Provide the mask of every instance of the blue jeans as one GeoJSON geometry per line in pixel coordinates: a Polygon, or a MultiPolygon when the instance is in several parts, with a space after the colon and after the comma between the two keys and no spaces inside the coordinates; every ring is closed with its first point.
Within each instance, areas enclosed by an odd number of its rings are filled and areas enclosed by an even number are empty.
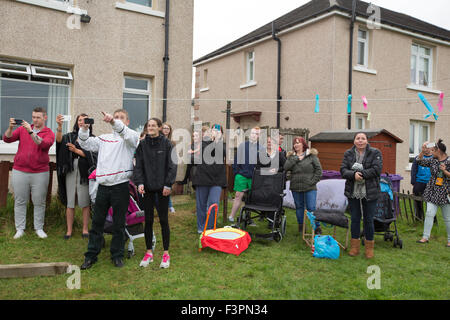
{"type": "Polygon", "coordinates": [[[363,218],[364,231],[364,235],[366,240],[370,241],[374,240],[374,215],[376,207],[377,200],[368,201],[365,199],[361,200],[352,198],[349,198],[349,206],[351,217],[351,235],[352,239],[359,239],[361,234],[360,225],[361,227],[361,218],[363,218]],[[363,212],[361,212],[361,205],[360,201],[362,201],[363,212]]]}
{"type": "MultiPolygon", "coordinates": [[[[312,191],[302,192],[298,192],[292,191],[292,193],[294,200],[296,208],[296,215],[298,224],[303,224],[304,219],[304,215],[305,205],[306,203],[306,209],[310,212],[314,212],[316,209],[316,201],[317,191],[315,190],[310,190],[312,191]]],[[[318,222],[315,223],[317,227],[321,224],[318,222]]]]}
{"type": "MultiPolygon", "coordinates": [[[[196,186],[196,199],[197,221],[197,226],[198,232],[203,232],[205,225],[207,216],[207,212],[209,208],[212,204],[216,204],[219,206],[222,187],[218,186],[196,186]]],[[[211,215],[208,222],[207,230],[212,229],[214,226],[215,210],[211,210],[211,215]]]]}

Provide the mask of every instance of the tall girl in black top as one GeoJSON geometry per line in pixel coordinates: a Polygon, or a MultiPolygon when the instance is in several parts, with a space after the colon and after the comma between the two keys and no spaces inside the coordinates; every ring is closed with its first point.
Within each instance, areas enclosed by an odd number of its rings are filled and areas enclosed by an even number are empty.
{"type": "Polygon", "coordinates": [[[172,144],[160,131],[162,124],[161,119],[153,118],[148,121],[147,126],[148,131],[144,139],[142,139],[136,151],[136,164],[134,170],[134,181],[138,188],[139,193],[144,195],[145,227],[145,236],[147,251],[140,264],[143,267],[147,267],[149,263],[153,261],[152,243],[153,233],[154,209],[156,206],[160,222],[162,234],[164,251],[162,260],[160,266],[162,268],[168,268],[170,264],[169,247],[170,237],[170,233],[168,217],[168,205],[171,188],[175,181],[177,168],[175,152],[172,160],[172,144]],[[157,204],[154,203],[157,196],[157,204]]]}

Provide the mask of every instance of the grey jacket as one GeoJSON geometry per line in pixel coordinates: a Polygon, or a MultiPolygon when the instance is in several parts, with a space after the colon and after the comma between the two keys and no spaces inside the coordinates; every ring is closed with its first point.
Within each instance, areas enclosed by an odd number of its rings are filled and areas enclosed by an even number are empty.
{"type": "Polygon", "coordinates": [[[313,148],[311,149],[307,149],[306,154],[303,160],[299,160],[298,156],[294,154],[289,153],[287,160],[284,166],[285,171],[291,171],[290,186],[290,190],[297,192],[304,192],[313,190],[317,190],[316,185],[321,179],[322,175],[322,168],[319,160],[317,156],[319,152],[313,148]]]}

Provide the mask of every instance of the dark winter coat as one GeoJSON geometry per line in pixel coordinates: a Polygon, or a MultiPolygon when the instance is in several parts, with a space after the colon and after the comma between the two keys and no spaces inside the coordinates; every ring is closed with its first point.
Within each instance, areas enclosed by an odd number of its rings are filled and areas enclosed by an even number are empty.
{"type": "Polygon", "coordinates": [[[227,188],[226,163],[226,150],[225,143],[220,142],[216,143],[210,140],[208,141],[202,141],[201,155],[192,154],[191,158],[191,162],[194,166],[192,180],[193,187],[200,186],[220,186],[223,188],[227,188]],[[217,155],[220,159],[217,164],[215,160],[216,152],[220,152],[221,150],[223,156],[217,155]],[[212,160],[204,159],[211,156],[212,160]],[[210,162],[214,160],[213,163],[210,162]]]}
{"type": "Polygon", "coordinates": [[[177,167],[176,159],[172,159],[172,152],[173,146],[171,142],[165,137],[163,135],[153,138],[149,135],[146,135],[145,139],[140,142],[136,150],[136,163],[133,174],[133,181],[137,186],[144,185],[145,189],[149,191],[160,191],[165,187],[171,188],[176,179],[177,167]]]}
{"type": "Polygon", "coordinates": [[[317,156],[319,152],[314,148],[312,149],[307,149],[305,157],[301,160],[299,159],[297,155],[290,153],[284,166],[284,169],[291,172],[290,183],[290,190],[297,192],[305,192],[313,190],[317,190],[316,184],[321,180],[322,174],[322,170],[320,162],[317,156]]]}
{"type": "MultiPolygon", "coordinates": [[[[380,185],[380,177],[383,164],[382,153],[377,149],[371,147],[368,143],[362,164],[363,168],[362,175],[365,181],[366,193],[366,199],[370,201],[378,199],[381,192],[380,185]]],[[[347,198],[351,198],[354,190],[355,175],[356,171],[351,169],[356,161],[356,146],[351,147],[353,148],[347,150],[344,154],[343,161],[341,165],[340,171],[342,178],[346,179],[345,190],[345,195],[347,198]]]]}

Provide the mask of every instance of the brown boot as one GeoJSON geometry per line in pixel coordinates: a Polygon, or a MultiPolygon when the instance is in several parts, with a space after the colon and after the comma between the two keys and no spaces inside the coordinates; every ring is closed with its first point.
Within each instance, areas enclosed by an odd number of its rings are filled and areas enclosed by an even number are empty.
{"type": "Polygon", "coordinates": [[[360,239],[351,239],[351,250],[350,248],[349,255],[351,256],[355,256],[359,255],[360,251],[360,239]]]}
{"type": "Polygon", "coordinates": [[[371,241],[365,240],[365,257],[368,259],[370,259],[374,257],[374,240],[371,241]]]}

